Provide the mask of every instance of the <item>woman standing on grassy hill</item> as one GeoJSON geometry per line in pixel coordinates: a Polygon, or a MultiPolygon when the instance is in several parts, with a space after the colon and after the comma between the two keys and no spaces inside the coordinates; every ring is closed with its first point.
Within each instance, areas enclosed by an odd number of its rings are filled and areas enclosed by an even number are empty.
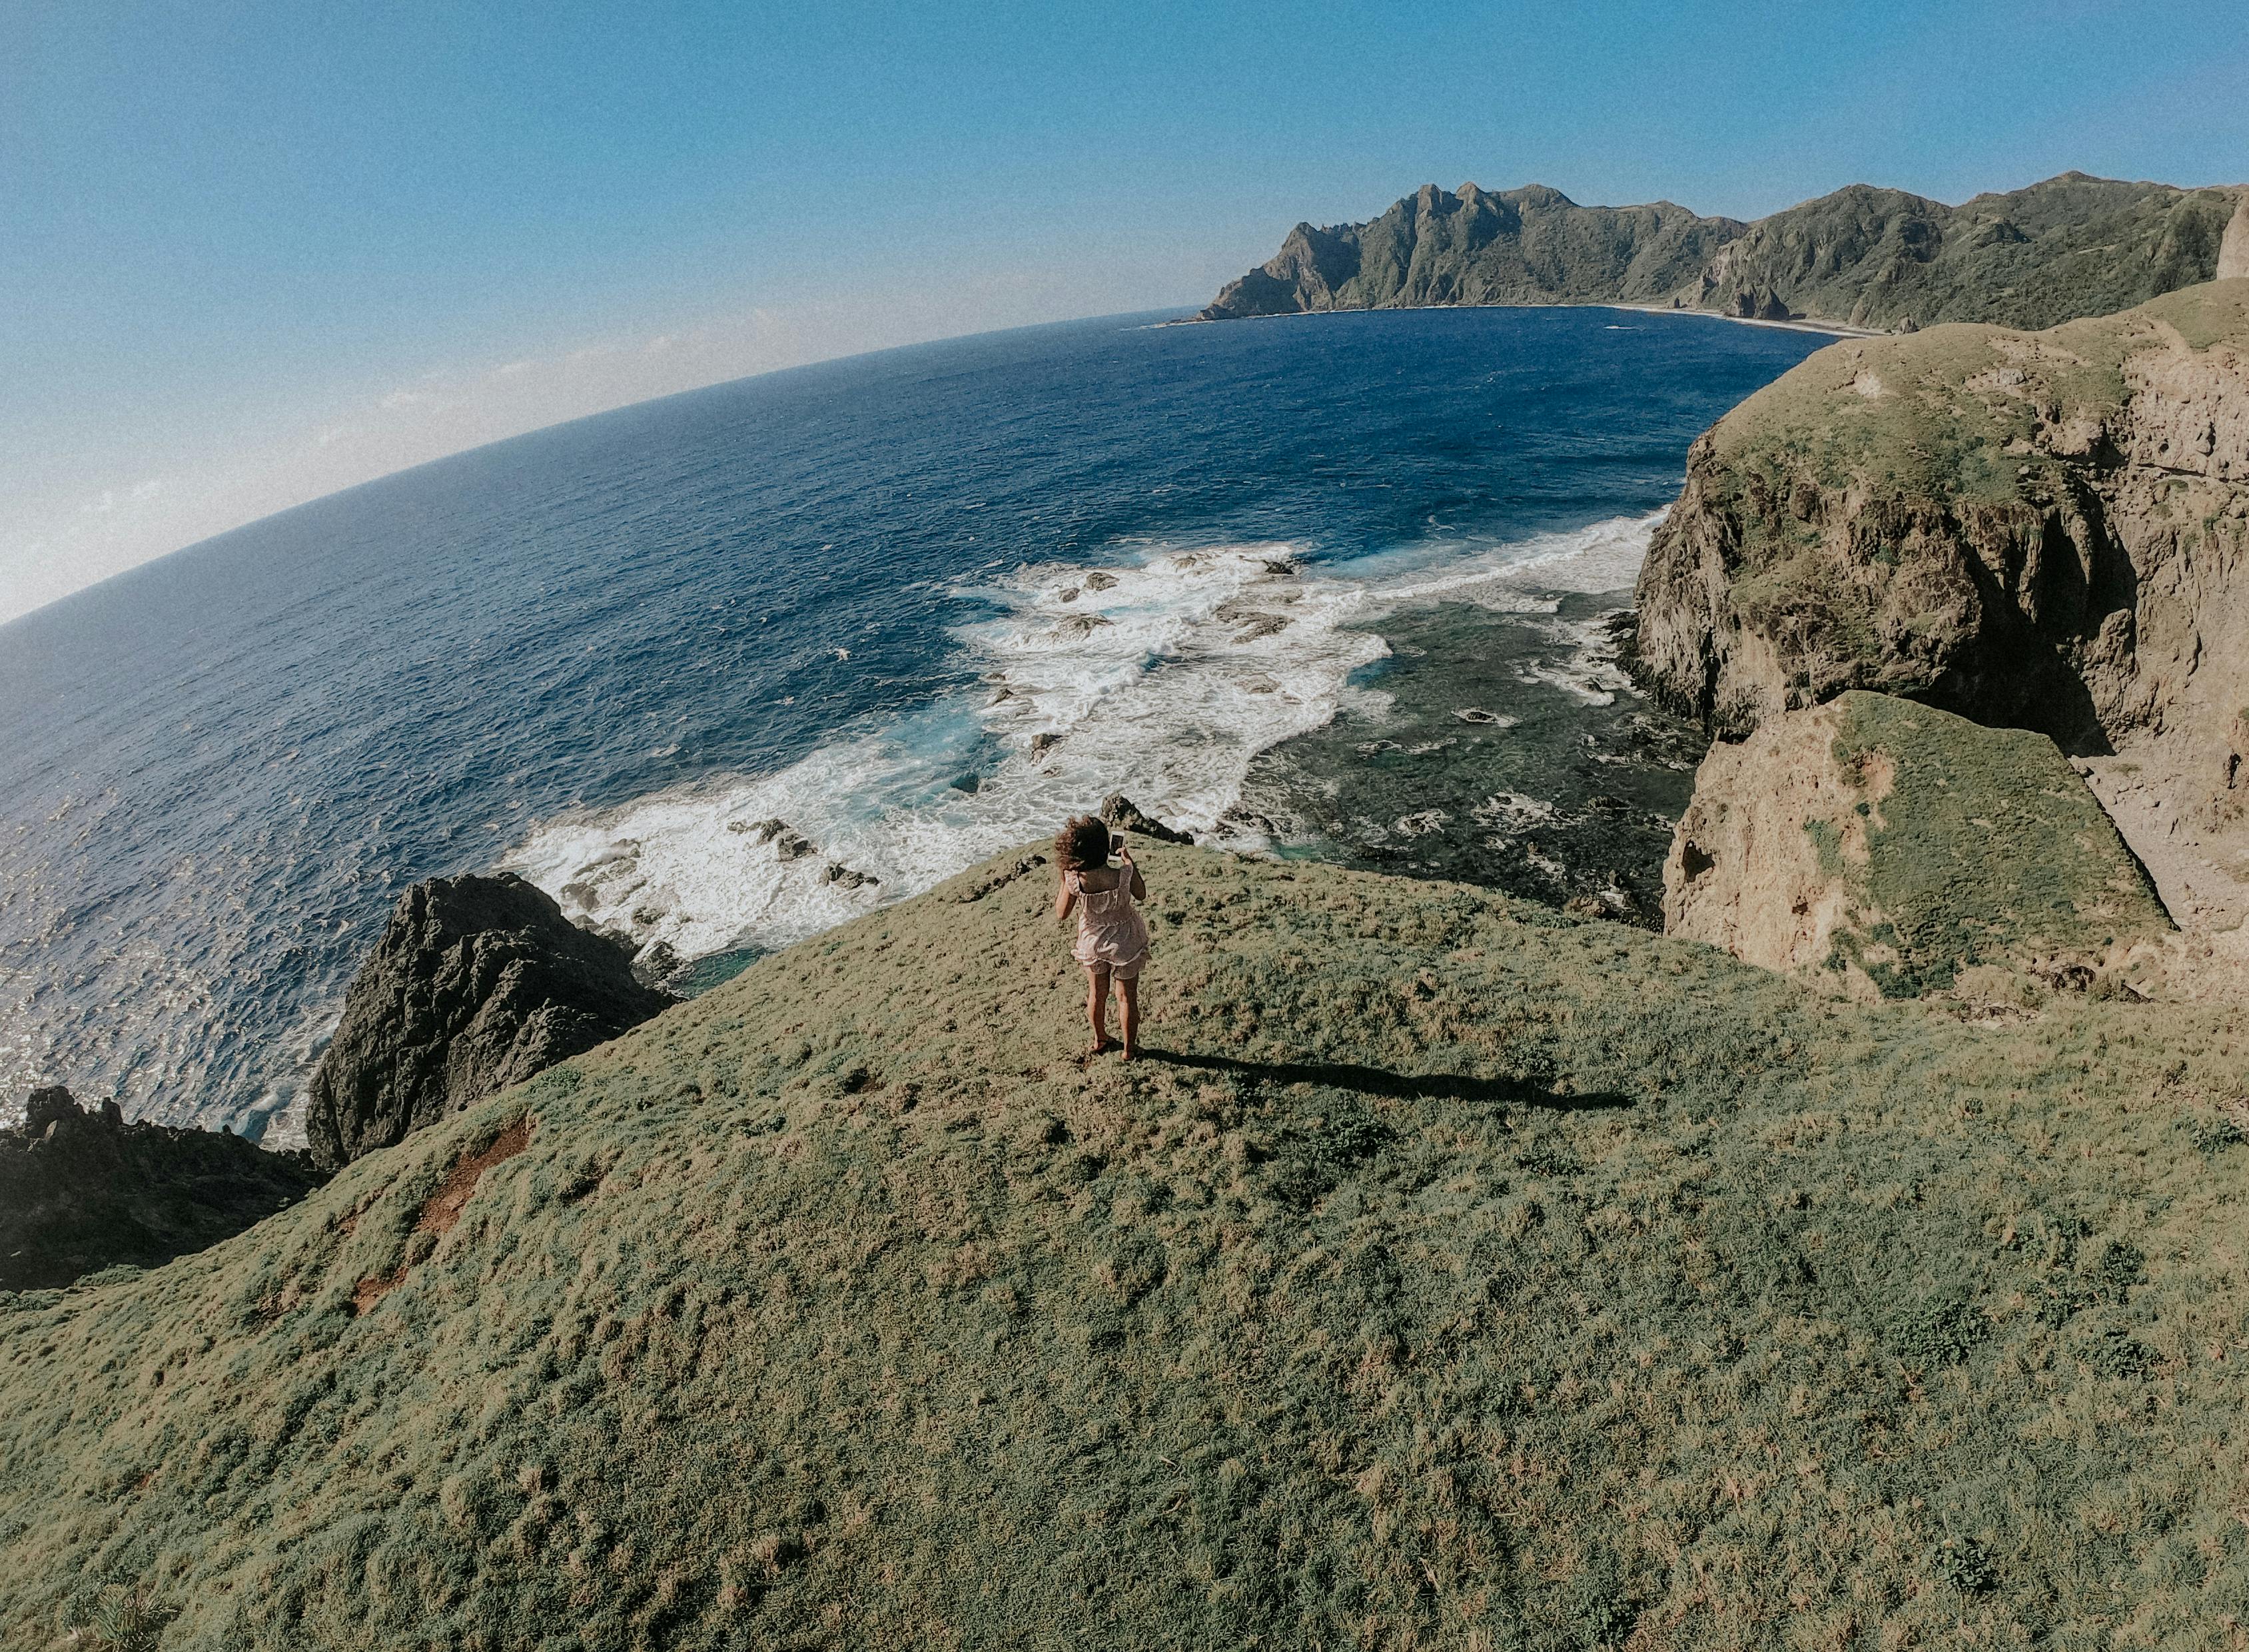
{"type": "Polygon", "coordinates": [[[1087,1015],[1095,1038],[1087,1056],[1101,1055],[1112,1047],[1106,1028],[1106,1008],[1112,980],[1119,995],[1123,1058],[1130,1061],[1138,1055],[1138,981],[1151,947],[1146,923],[1137,905],[1147,896],[1145,882],[1121,835],[1113,837],[1104,822],[1090,816],[1076,816],[1057,833],[1055,847],[1061,876],[1055,907],[1056,919],[1066,919],[1076,906],[1079,924],[1072,954],[1088,972],[1087,1015]]]}

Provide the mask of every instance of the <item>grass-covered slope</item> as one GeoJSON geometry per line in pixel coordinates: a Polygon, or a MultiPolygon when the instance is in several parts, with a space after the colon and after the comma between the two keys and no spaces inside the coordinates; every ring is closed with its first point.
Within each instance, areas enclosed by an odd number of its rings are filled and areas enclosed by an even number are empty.
{"type": "Polygon", "coordinates": [[[1455,886],[1149,848],[1159,958],[1146,984],[1147,1042],[1176,1059],[1078,1066],[1077,977],[1049,919],[1047,868],[994,885],[1004,862],[758,964],[730,985],[344,1172],[303,1205],[211,1251],[123,1284],[12,1298],[0,1312],[0,1635],[31,1646],[107,1580],[178,1609],[167,1647],[1466,1647],[2235,1644],[2249,1610],[2249,1328],[2235,1019],[2212,1011],[2078,1003],[2021,1029],[1970,1029],[1923,1007],[1838,1005],[1707,949],[1455,886]]]}

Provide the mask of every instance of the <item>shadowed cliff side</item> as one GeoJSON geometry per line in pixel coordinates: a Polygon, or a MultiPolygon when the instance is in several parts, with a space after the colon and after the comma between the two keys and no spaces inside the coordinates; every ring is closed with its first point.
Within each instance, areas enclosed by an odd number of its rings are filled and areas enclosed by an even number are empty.
{"type": "Polygon", "coordinates": [[[2110,312],[2216,277],[2229,227],[2249,193],[2102,180],[2073,172],[2012,192],[1980,196],[1957,207],[1894,189],[1856,184],[1752,223],[1699,216],[1669,203],[1620,208],[1581,206],[1544,185],[1493,192],[1466,183],[1456,194],[1429,184],[1365,224],[1296,227],[1274,258],[1223,289],[1200,320],[1434,305],[1649,303],[1765,320],[1802,317],[1883,331],[1963,320],[2034,327],[2110,312]]]}
{"type": "Polygon", "coordinates": [[[153,1267],[230,1236],[300,1199],[325,1179],[304,1153],[272,1153],[230,1133],[127,1122],[113,1101],[85,1109],[62,1087],[34,1091],[22,1126],[0,1130],[0,1292],[57,1286],[113,1266],[153,1267]]]}
{"type": "Polygon", "coordinates": [[[1953,988],[1969,970],[2021,971],[2050,984],[2085,985],[2172,927],[2145,874],[2052,740],[2028,730],[1988,728],[1897,698],[1852,692],[1816,707],[1767,719],[1744,743],[1716,745],[1703,763],[1665,870],[1666,933],[1710,942],[1763,967],[1826,974],[1863,996],[1911,996],[1953,988]]]}

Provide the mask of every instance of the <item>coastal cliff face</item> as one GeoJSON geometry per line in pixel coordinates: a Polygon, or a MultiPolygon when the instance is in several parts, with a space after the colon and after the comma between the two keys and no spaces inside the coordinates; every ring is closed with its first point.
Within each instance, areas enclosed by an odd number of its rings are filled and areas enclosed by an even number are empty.
{"type": "Polygon", "coordinates": [[[331,1170],[625,1031],[676,1002],[636,980],[628,948],[569,924],[551,897],[517,876],[503,875],[430,879],[404,892],[378,946],[353,981],[339,1028],[313,1077],[306,1107],[306,1133],[314,1159],[331,1170]]]}
{"type": "Polygon", "coordinates": [[[1851,692],[1823,705],[1770,718],[1744,743],[1716,745],[1704,761],[1665,870],[1666,933],[1719,946],[1745,961],[1778,970],[1827,974],[1861,998],[1914,996],[1952,988],[1967,971],[1987,966],[2067,985],[2083,982],[2171,929],[2149,880],[2087,789],[2049,738],[2026,730],[1987,728],[1947,712],[1885,695],[1851,692]]]}
{"type": "Polygon", "coordinates": [[[2218,276],[2230,224],[2249,207],[2249,193],[2109,181],[2073,172],[2017,191],[1980,196],[1957,207],[1896,190],[1856,184],[1754,222],[1701,217],[1669,203],[1620,208],[1581,206],[1543,185],[1494,193],[1467,183],[1457,193],[1427,185],[1368,223],[1322,227],[1300,224],[1272,260],[1223,288],[1200,320],[1434,305],[1650,303],[1766,320],[1803,316],[1880,330],[1963,320],[2042,328],[2079,316],[2103,314],[2218,276]]]}
{"type": "Polygon", "coordinates": [[[1638,585],[1640,665],[1655,690],[1730,737],[1851,688],[1910,695],[1982,722],[2040,729],[2077,758],[2184,925],[2230,928],[2249,908],[2241,877],[2249,768],[2249,280],[2235,279],[2174,293],[2121,314],[2034,334],[1969,327],[1832,346],[1743,404],[1695,444],[1682,494],[1654,540],[1638,585]]]}

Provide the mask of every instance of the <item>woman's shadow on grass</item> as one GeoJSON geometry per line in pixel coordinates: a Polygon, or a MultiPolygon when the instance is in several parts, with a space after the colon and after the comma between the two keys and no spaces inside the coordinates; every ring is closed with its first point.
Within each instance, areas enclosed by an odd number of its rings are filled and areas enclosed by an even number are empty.
{"type": "Polygon", "coordinates": [[[1251,1081],[1276,1084],[1307,1084],[1394,1098],[1441,1098],[1493,1105],[1517,1105],[1565,1110],[1628,1108],[1633,1105],[1632,1098],[1614,1092],[1563,1094],[1520,1080],[1445,1073],[1404,1074],[1357,1064],[1316,1063],[1270,1063],[1142,1046],[1140,1059],[1199,1070],[1234,1073],[1251,1081]]]}

